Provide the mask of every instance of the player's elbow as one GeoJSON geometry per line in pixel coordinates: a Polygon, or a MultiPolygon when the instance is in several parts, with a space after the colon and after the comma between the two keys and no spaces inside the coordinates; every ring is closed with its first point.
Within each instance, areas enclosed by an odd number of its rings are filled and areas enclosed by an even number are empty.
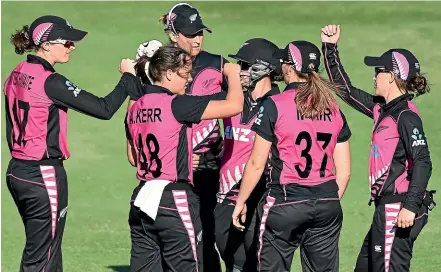
{"type": "Polygon", "coordinates": [[[336,175],[336,179],[341,181],[348,182],[350,180],[351,176],[351,175],[350,171],[337,171],[336,175]]]}
{"type": "Polygon", "coordinates": [[[243,100],[239,101],[232,101],[230,107],[229,107],[231,111],[231,113],[233,116],[238,114],[242,112],[243,110],[243,100]]]}
{"type": "Polygon", "coordinates": [[[259,158],[255,158],[251,157],[248,161],[247,163],[247,167],[253,172],[259,172],[264,170],[265,166],[265,162],[262,163],[260,159],[259,161],[259,158]]]}

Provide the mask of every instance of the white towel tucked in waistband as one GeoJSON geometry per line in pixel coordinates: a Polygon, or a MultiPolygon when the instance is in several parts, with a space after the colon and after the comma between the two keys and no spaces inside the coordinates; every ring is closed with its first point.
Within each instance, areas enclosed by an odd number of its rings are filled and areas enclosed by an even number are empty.
{"type": "Polygon", "coordinates": [[[134,202],[135,206],[141,208],[139,209],[145,213],[155,221],[157,215],[158,209],[164,188],[170,183],[170,181],[164,180],[151,180],[146,182],[139,192],[134,202]]]}

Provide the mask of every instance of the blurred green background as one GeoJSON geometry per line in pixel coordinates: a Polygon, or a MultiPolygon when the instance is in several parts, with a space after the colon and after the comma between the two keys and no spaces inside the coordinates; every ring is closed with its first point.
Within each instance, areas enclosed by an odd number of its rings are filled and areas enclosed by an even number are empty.
{"type": "MultiPolygon", "coordinates": [[[[403,47],[415,53],[432,86],[432,93],[416,99],[424,123],[434,166],[430,188],[441,189],[437,183],[440,172],[437,166],[441,161],[441,129],[439,115],[441,93],[438,89],[441,57],[439,28],[441,24],[439,3],[416,2],[189,2],[199,9],[205,24],[214,30],[212,34],[206,34],[204,46],[207,51],[225,55],[236,52],[245,40],[256,37],[265,37],[283,48],[289,41],[304,39],[320,45],[320,29],[323,25],[333,23],[341,25],[342,34],[339,46],[343,63],[355,86],[369,91],[373,89],[373,71],[363,65],[363,56],[368,55],[378,55],[390,48],[403,47]]],[[[127,220],[131,193],[137,183],[134,169],[127,163],[123,122],[125,106],[109,121],[99,121],[72,111],[69,115],[69,143],[72,156],[65,164],[69,178],[69,209],[63,249],[65,271],[129,271],[130,239],[127,220]]],[[[77,44],[77,48],[68,64],[55,66],[56,70],[67,77],[81,88],[99,95],[105,95],[113,89],[119,79],[119,60],[128,57],[134,58],[139,44],[150,39],[157,39],[168,42],[157,19],[168,11],[176,2],[2,2],[1,35],[1,79],[3,84],[10,72],[25,56],[16,55],[9,39],[13,32],[42,15],[51,14],[65,17],[77,28],[90,31],[85,40],[77,44]]],[[[340,271],[352,271],[362,242],[370,224],[373,208],[368,206],[369,192],[367,181],[367,169],[372,121],[344,105],[343,109],[353,133],[351,141],[353,166],[351,180],[343,201],[344,221],[340,244],[340,271]]],[[[18,271],[24,242],[23,225],[4,181],[4,176],[10,156],[5,139],[5,127],[3,123],[2,128],[2,240],[2,272],[18,271]]],[[[436,255],[440,253],[441,218],[438,207],[430,216],[429,222],[416,242],[411,271],[440,271],[441,259],[436,255]]],[[[300,271],[297,253],[293,263],[292,271],[300,271]]],[[[2,109],[2,122],[6,118],[2,109]]]]}

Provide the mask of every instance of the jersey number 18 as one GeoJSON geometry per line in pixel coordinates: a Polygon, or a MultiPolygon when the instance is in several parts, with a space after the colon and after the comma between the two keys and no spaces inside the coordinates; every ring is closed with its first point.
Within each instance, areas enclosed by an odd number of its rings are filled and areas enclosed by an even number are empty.
{"type": "Polygon", "coordinates": [[[146,138],[145,143],[149,153],[150,161],[149,163],[145,152],[142,135],[138,133],[138,147],[139,157],[140,169],[145,171],[143,175],[144,179],[148,172],[150,172],[154,178],[158,178],[162,174],[161,170],[162,166],[162,161],[159,159],[158,154],[160,149],[159,144],[156,138],[153,134],[149,133],[146,138]],[[154,161],[156,165],[156,170],[152,170],[151,168],[154,161]],[[153,144],[154,149],[152,149],[151,144],[153,144]]]}

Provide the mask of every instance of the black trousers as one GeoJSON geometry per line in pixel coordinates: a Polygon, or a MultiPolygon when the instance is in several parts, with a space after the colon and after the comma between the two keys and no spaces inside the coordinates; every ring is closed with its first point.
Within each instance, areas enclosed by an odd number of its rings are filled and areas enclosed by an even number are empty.
{"type": "Polygon", "coordinates": [[[129,221],[132,245],[131,252],[130,270],[134,272],[160,272],[164,271],[177,272],[197,272],[201,271],[202,229],[199,214],[199,199],[188,184],[170,184],[166,186],[161,199],[156,219],[154,220],[141,211],[142,210],[132,204],[145,182],[141,182],[139,186],[133,192],[129,217],[129,221]]]}
{"type": "Polygon", "coordinates": [[[248,207],[245,225],[245,230],[242,232],[238,231],[232,224],[232,216],[235,206],[221,203],[218,203],[215,210],[215,224],[216,244],[220,254],[225,264],[226,272],[235,271],[251,272],[256,271],[257,257],[257,233],[259,225],[257,223],[257,215],[255,207],[248,207]]]}
{"type": "Polygon", "coordinates": [[[296,249],[300,246],[301,260],[303,271],[319,272],[332,271],[339,271],[339,253],[338,244],[343,218],[342,210],[338,198],[314,199],[295,201],[286,200],[282,198],[277,199],[268,195],[258,208],[260,222],[259,235],[258,262],[257,266],[259,271],[279,271],[281,272],[290,271],[292,262],[293,255],[296,249]]]}
{"type": "Polygon", "coordinates": [[[60,161],[54,165],[40,165],[27,163],[20,160],[12,159],[9,164],[6,175],[6,180],[8,188],[12,196],[20,214],[24,225],[26,237],[26,243],[23,251],[20,272],[35,272],[39,271],[52,272],[58,272],[63,271],[62,258],[62,252],[61,248],[66,218],[68,203],[68,195],[67,176],[64,167],[60,161]]]}
{"type": "Polygon", "coordinates": [[[428,215],[427,208],[423,205],[416,217],[414,225],[410,228],[397,228],[393,223],[401,208],[401,202],[388,204],[378,205],[375,210],[371,227],[364,241],[357,260],[355,271],[358,272],[405,272],[410,270],[410,265],[414,243],[421,231],[428,221],[428,215]]]}
{"type": "Polygon", "coordinates": [[[215,244],[215,226],[214,211],[217,201],[216,195],[219,189],[219,170],[205,169],[193,172],[194,191],[199,196],[200,202],[200,216],[203,230],[202,234],[203,238],[203,265],[202,269],[206,272],[220,272],[221,268],[219,254],[216,249],[215,244]]]}

